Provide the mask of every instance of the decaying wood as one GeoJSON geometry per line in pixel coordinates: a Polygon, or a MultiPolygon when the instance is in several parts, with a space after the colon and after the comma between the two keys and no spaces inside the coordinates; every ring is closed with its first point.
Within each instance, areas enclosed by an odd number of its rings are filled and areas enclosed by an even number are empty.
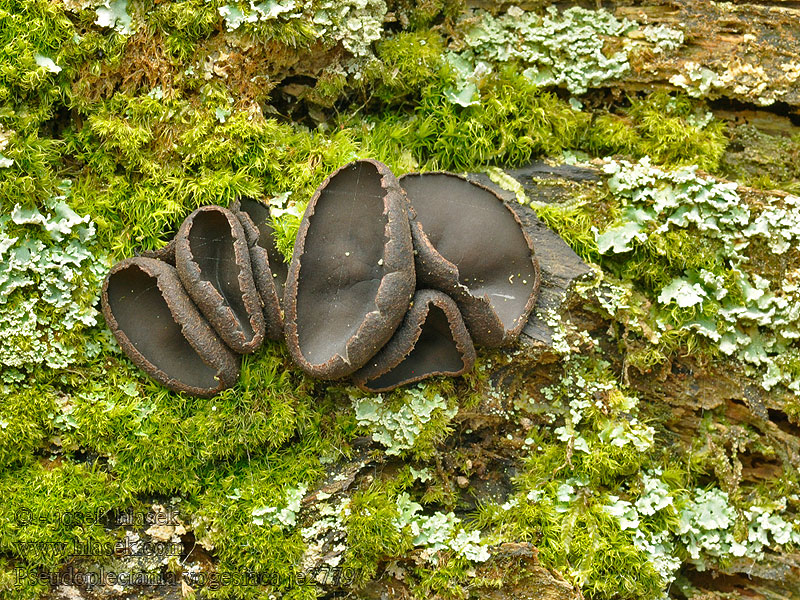
{"type": "Polygon", "coordinates": [[[756,2],[719,2],[703,0],[629,0],[586,2],[550,2],[537,0],[497,2],[490,0],[468,0],[467,6],[499,12],[513,5],[528,9],[540,9],[544,6],[555,5],[562,10],[576,5],[588,8],[604,8],[619,18],[626,18],[641,25],[620,38],[608,37],[607,48],[616,50],[624,46],[630,46],[631,70],[624,78],[603,84],[610,90],[625,93],[658,89],[685,91],[696,87],[688,73],[707,69],[717,74],[717,81],[709,89],[697,94],[709,99],[725,98],[757,106],[788,105],[790,111],[796,113],[800,102],[800,3],[787,0],[767,0],[756,2]],[[648,25],[663,25],[684,32],[684,43],[676,50],[657,52],[645,39],[643,28],[648,25]]]}
{"type": "MultiPolygon", "coordinates": [[[[608,38],[607,48],[629,47],[631,70],[623,78],[607,81],[598,93],[623,101],[628,94],[658,90],[687,92],[710,101],[714,116],[732,124],[732,142],[722,160],[741,165],[750,176],[765,173],[779,179],[800,157],[788,156],[786,165],[776,166],[773,152],[762,153],[747,135],[760,132],[784,139],[800,133],[800,1],[716,2],[708,0],[634,0],[570,2],[469,0],[466,6],[500,12],[511,5],[540,9],[545,6],[601,8],[640,24],[623,38],[608,38]],[[646,25],[662,25],[684,32],[684,43],[674,50],[655,52],[642,31],[646,25]],[[713,81],[704,90],[691,76],[702,72],[713,81]]],[[[691,356],[674,358],[654,374],[628,369],[612,343],[605,355],[642,401],[667,415],[659,443],[687,448],[697,443],[719,458],[718,477],[722,486],[774,480],[789,471],[800,471],[800,429],[786,417],[792,397],[774,390],[767,392],[733,363],[712,364],[691,356]],[[756,430],[775,452],[767,455],[741,440],[744,426],[756,430]],[[713,411],[717,442],[701,426],[706,413],[713,411]]],[[[517,204],[514,194],[499,188],[484,174],[473,174],[471,178],[498,191],[519,216],[534,243],[542,271],[542,283],[536,311],[522,331],[521,349],[510,362],[498,362],[489,375],[492,383],[513,395],[522,389],[533,398],[560,375],[556,355],[547,351],[553,342],[553,330],[545,321],[547,311],[559,312],[599,339],[607,339],[610,324],[573,292],[576,285],[591,275],[591,269],[555,234],[545,227],[530,208],[517,204]]],[[[477,408],[459,412],[458,426],[479,442],[456,442],[460,456],[473,462],[475,472],[466,501],[476,503],[482,498],[501,499],[509,494],[523,440],[496,434],[503,428],[506,399],[486,397],[477,408]]],[[[326,66],[340,59],[340,48],[325,52],[283,53],[268,74],[236,70],[237,63],[260,64],[251,57],[273,50],[269,47],[221,48],[210,59],[215,75],[241,79],[244,97],[261,100],[271,89],[292,101],[307,94],[326,66]]],[[[704,573],[683,570],[703,600],[739,597],[770,600],[797,598],[800,594],[800,553],[772,555],[757,563],[742,560],[704,573]]],[[[535,548],[504,543],[495,556],[497,568],[525,568],[527,579],[515,588],[483,592],[486,598],[579,598],[579,592],[537,563],[535,548]]],[[[581,188],[599,185],[598,170],[540,163],[506,172],[517,180],[530,198],[542,202],[560,202],[572,198],[581,188]]],[[[363,440],[364,449],[303,501],[306,506],[315,504],[319,491],[336,497],[368,480],[374,470],[393,468],[370,454],[371,440],[363,440]]],[[[363,598],[407,598],[410,592],[396,579],[387,575],[358,592],[363,598]]],[[[456,468],[443,454],[441,471],[455,479],[456,468]]],[[[739,188],[756,199],[767,192],[739,188]]]]}
{"type": "MultiPolygon", "coordinates": [[[[788,393],[766,392],[755,379],[742,373],[735,362],[713,363],[692,356],[677,357],[655,373],[644,374],[633,368],[625,371],[624,360],[609,337],[609,323],[589,302],[575,294],[575,285],[590,276],[591,270],[558,236],[546,228],[531,209],[519,205],[514,194],[501,189],[483,174],[471,174],[471,178],[498,191],[517,212],[536,247],[542,270],[542,293],[536,312],[524,330],[522,343],[509,359],[489,367],[492,387],[503,389],[506,394],[488,394],[475,409],[462,409],[455,421],[458,432],[437,457],[439,475],[460,493],[459,504],[466,511],[485,500],[502,502],[511,495],[520,453],[524,451],[525,430],[534,426],[535,415],[521,419],[522,434],[506,435],[507,416],[522,392],[535,404],[546,405],[540,389],[555,382],[562,372],[555,352],[550,352],[553,331],[542,317],[543,311],[554,310],[603,343],[603,354],[639,398],[661,416],[665,427],[659,434],[659,445],[668,448],[698,448],[717,457],[716,475],[723,489],[733,490],[741,483],[758,484],[800,469],[800,427],[791,424],[785,413],[791,399],[788,393]],[[472,463],[472,476],[459,484],[459,465],[466,459],[472,463]],[[747,430],[754,430],[773,452],[749,444],[747,430]],[[713,411],[713,436],[702,427],[704,415],[713,411]]],[[[702,598],[750,597],[764,599],[795,598],[800,586],[800,552],[768,555],[763,561],[741,560],[700,573],[687,566],[682,571],[702,598]]],[[[491,569],[517,569],[526,574],[515,587],[480,591],[484,598],[581,598],[577,590],[538,563],[535,546],[506,544],[494,549],[482,575],[491,576],[491,569]]],[[[522,184],[529,197],[542,201],[559,201],[575,195],[580,188],[600,185],[599,169],[535,163],[525,168],[506,171],[522,184]]],[[[400,466],[396,461],[368,459],[363,448],[344,469],[344,487],[368,485],[374,476],[390,474],[400,466]]],[[[388,572],[360,592],[362,598],[411,597],[403,583],[388,572]]],[[[319,489],[336,495],[342,490],[330,481],[319,489]]],[[[748,194],[767,196],[772,193],[747,190],[748,194]]],[[[370,447],[371,441],[364,439],[363,446],[370,447]]]]}
{"type": "Polygon", "coordinates": [[[681,83],[687,71],[707,68],[718,75],[719,85],[715,84],[703,96],[710,99],[725,97],[761,106],[782,102],[794,107],[800,106],[800,88],[797,84],[800,73],[800,6],[797,2],[777,1],[735,3],[698,0],[672,0],[659,2],[641,2],[633,7],[614,2],[608,6],[617,16],[630,18],[641,23],[666,25],[684,31],[685,41],[683,46],[673,53],[658,54],[642,52],[634,62],[631,77],[626,77],[622,85],[629,88],[660,86],[682,89],[681,83]]]}
{"type": "MultiPolygon", "coordinates": [[[[689,448],[698,444],[718,459],[717,476],[722,486],[733,490],[740,482],[757,483],[778,478],[800,469],[800,428],[790,422],[786,413],[794,399],[789,392],[765,391],[757,380],[745,374],[734,361],[715,363],[701,360],[691,355],[672,359],[660,372],[643,374],[636,369],[625,370],[623,357],[619,356],[612,343],[604,348],[604,355],[621,375],[624,371],[630,386],[641,400],[663,411],[666,430],[660,444],[689,448]],[[757,432],[774,453],[766,453],[747,444],[744,431],[745,426],[757,432]],[[713,410],[715,437],[702,429],[703,416],[713,410]]],[[[542,289],[546,291],[537,310],[552,309],[560,312],[598,339],[607,338],[610,323],[572,292],[575,284],[588,274],[589,267],[532,215],[528,227],[543,227],[536,239],[543,275],[542,289]]],[[[800,553],[771,554],[758,563],[743,560],[703,573],[684,570],[695,588],[706,594],[703,598],[723,598],[725,593],[754,598],[796,598],[800,587],[800,553]]],[[[538,314],[533,316],[524,331],[528,338],[512,361],[497,367],[492,374],[494,384],[510,391],[510,396],[522,388],[536,399],[538,391],[559,375],[555,364],[546,354],[552,331],[538,314]]],[[[540,200],[567,198],[576,193],[576,186],[596,186],[599,176],[594,169],[536,163],[523,169],[506,171],[521,183],[529,197],[540,200]]],[[[461,415],[473,430],[500,428],[502,420],[485,417],[511,408],[495,398],[486,398],[473,415],[461,415]]],[[[746,188],[739,190],[755,201],[784,193],[759,191],[746,188]]],[[[516,440],[498,446],[501,455],[512,457],[516,440]]],[[[513,193],[505,192],[508,202],[516,203],[513,193]]],[[[484,184],[489,180],[484,176],[477,176],[484,184]]]]}

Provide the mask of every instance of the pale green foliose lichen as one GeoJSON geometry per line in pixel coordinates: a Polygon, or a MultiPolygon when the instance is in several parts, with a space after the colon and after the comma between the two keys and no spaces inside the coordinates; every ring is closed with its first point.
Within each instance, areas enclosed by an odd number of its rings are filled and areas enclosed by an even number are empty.
{"type": "Polygon", "coordinates": [[[661,332],[676,326],[687,327],[715,343],[723,353],[734,356],[760,370],[764,387],[768,389],[781,381],[795,391],[800,390],[800,382],[782,368],[782,362],[790,359],[796,351],[795,341],[800,335],[800,273],[790,270],[780,281],[774,282],[755,272],[759,267],[746,251],[754,241],[763,242],[772,254],[779,256],[800,239],[800,198],[791,195],[769,199],[764,207],[755,211],[739,196],[736,183],[723,183],[698,175],[695,168],[689,167],[668,171],[653,167],[646,158],[638,163],[608,160],[604,167],[610,191],[623,202],[624,208],[619,221],[596,235],[599,252],[606,255],[624,254],[645,243],[653,236],[679,230],[694,232],[719,243],[721,264],[733,274],[733,280],[707,269],[685,270],[681,276],[673,278],[657,295],[657,301],[667,311],[674,309],[696,310],[696,316],[685,322],[673,321],[668,311],[657,322],[661,332]]]}
{"type": "Polygon", "coordinates": [[[452,103],[465,107],[480,104],[479,85],[483,77],[492,72],[492,68],[488,63],[478,60],[473,60],[471,56],[450,51],[445,54],[445,59],[455,76],[455,84],[444,91],[446,98],[452,103]]]}
{"type": "Polygon", "coordinates": [[[323,0],[317,3],[299,3],[294,0],[268,0],[258,3],[251,0],[247,3],[233,2],[220,6],[217,11],[223,17],[227,31],[234,31],[246,24],[257,27],[261,23],[272,21],[283,21],[297,20],[310,25],[314,37],[321,40],[326,46],[331,47],[339,43],[356,58],[369,58],[373,56],[371,45],[383,36],[383,24],[388,8],[383,0],[349,0],[345,1],[323,0]]]}
{"type": "Polygon", "coordinates": [[[422,506],[412,500],[408,494],[404,492],[398,496],[396,501],[399,515],[394,524],[400,531],[408,527],[413,537],[412,543],[416,547],[424,549],[423,557],[435,564],[436,560],[436,553],[443,550],[449,550],[469,560],[476,562],[485,562],[490,556],[486,542],[481,539],[480,532],[476,530],[467,531],[453,512],[446,513],[436,512],[430,515],[421,514],[422,506]]]}
{"type": "Polygon", "coordinates": [[[44,68],[51,73],[56,74],[61,72],[62,68],[55,63],[52,58],[41,54],[35,54],[34,58],[37,65],[44,68]]]}
{"type": "Polygon", "coordinates": [[[735,536],[733,526],[736,520],[736,510],[730,505],[726,492],[717,489],[703,490],[697,489],[691,500],[681,512],[678,528],[681,543],[685,546],[692,561],[703,571],[707,566],[707,558],[744,557],[756,560],[762,560],[766,549],[775,548],[789,543],[796,544],[800,541],[800,534],[793,523],[784,519],[780,513],[785,507],[785,500],[773,506],[764,506],[754,505],[744,510],[743,517],[747,525],[747,535],[740,540],[735,536]]]}
{"type": "Polygon", "coordinates": [[[497,17],[483,12],[480,22],[467,33],[466,40],[470,52],[476,59],[496,63],[518,61],[525,67],[524,74],[537,84],[544,86],[564,86],[575,95],[585,93],[588,89],[625,74],[629,70],[628,54],[624,49],[607,56],[604,52],[605,36],[621,36],[636,25],[627,19],[620,20],[606,10],[589,10],[578,7],[573,7],[561,12],[551,5],[543,16],[533,12],[527,12],[513,6],[504,14],[497,17]]]}
{"type": "Polygon", "coordinates": [[[642,30],[643,35],[647,41],[653,44],[653,52],[657,53],[667,52],[678,49],[684,43],[684,34],[681,30],[673,29],[664,25],[647,25],[642,30]]]}
{"type": "Polygon", "coordinates": [[[298,486],[290,489],[286,493],[284,502],[282,506],[264,506],[253,509],[251,513],[253,517],[252,522],[256,525],[263,525],[266,523],[284,528],[289,528],[297,525],[297,516],[300,511],[301,506],[301,502],[308,489],[306,485],[302,484],[298,486]]]}
{"type": "Polygon", "coordinates": [[[787,85],[793,85],[797,79],[796,65],[788,63],[784,66],[785,80],[780,74],[776,80],[775,74],[768,73],[764,66],[756,62],[734,60],[725,65],[715,64],[714,70],[693,61],[686,61],[680,66],[680,71],[670,78],[670,83],[686,90],[689,95],[696,97],[713,96],[717,90],[741,97],[760,106],[769,106],[786,95],[787,85]]]}
{"type": "Polygon", "coordinates": [[[425,428],[430,426],[433,421],[439,423],[443,417],[447,422],[457,413],[457,406],[449,407],[447,401],[438,393],[426,394],[423,386],[416,386],[405,392],[403,404],[399,407],[388,407],[382,395],[360,398],[352,398],[356,418],[359,425],[368,427],[372,433],[372,439],[386,446],[386,454],[397,455],[406,450],[412,449],[425,428]]]}
{"type": "Polygon", "coordinates": [[[746,527],[746,535],[737,538],[734,526],[737,520],[737,511],[729,502],[728,495],[718,488],[685,490],[672,489],[660,479],[661,471],[657,469],[643,476],[643,489],[636,499],[623,500],[617,495],[608,495],[604,509],[618,520],[621,529],[630,533],[637,548],[645,552],[667,585],[673,581],[682,562],[678,555],[680,548],[688,557],[688,561],[701,570],[706,570],[711,562],[743,558],[762,560],[766,550],[800,542],[800,534],[794,522],[784,519],[785,501],[771,505],[755,504],[740,512],[746,527]],[[653,530],[653,520],[661,511],[677,511],[678,518],[667,529],[653,530]]]}
{"type": "Polygon", "coordinates": [[[340,2],[332,0],[324,0],[318,4],[312,20],[320,35],[336,43],[341,43],[354,57],[368,57],[372,55],[371,44],[381,38],[383,34],[383,22],[386,16],[387,8],[384,0],[351,0],[347,2],[340,2]]]}
{"type": "Polygon", "coordinates": [[[45,210],[15,206],[11,214],[0,217],[0,362],[4,367],[25,368],[41,364],[55,368],[64,367],[100,350],[85,341],[78,345],[73,338],[97,324],[98,313],[94,306],[98,299],[100,284],[108,266],[104,256],[95,254],[93,247],[95,227],[88,215],[78,215],[66,204],[64,195],[50,200],[45,210]]]}
{"type": "Polygon", "coordinates": [[[684,72],[673,75],[670,79],[670,83],[684,89],[692,97],[701,97],[707,94],[711,89],[722,87],[723,84],[716,72],[712,70],[702,66],[697,63],[689,61],[683,64],[684,72]]]}
{"type": "Polygon", "coordinates": [[[96,25],[115,29],[119,34],[128,35],[133,33],[132,24],[132,19],[128,12],[128,4],[127,0],[106,0],[103,3],[98,5],[96,9],[96,13],[97,17],[95,21],[96,25]]]}
{"type": "MultiPolygon", "coordinates": [[[[243,23],[255,23],[276,19],[282,15],[292,15],[296,5],[294,0],[285,0],[282,2],[277,2],[270,0],[257,4],[251,0],[247,9],[243,9],[236,4],[229,4],[218,7],[218,12],[224,19],[227,31],[232,31],[238,29],[243,23]]],[[[300,16],[298,13],[293,16],[300,16]]]]}

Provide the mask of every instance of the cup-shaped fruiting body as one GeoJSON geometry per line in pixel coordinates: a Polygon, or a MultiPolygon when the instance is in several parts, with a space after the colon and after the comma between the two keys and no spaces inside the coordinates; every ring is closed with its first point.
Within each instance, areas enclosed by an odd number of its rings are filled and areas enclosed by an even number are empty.
{"type": "Polygon", "coordinates": [[[112,268],[104,281],[101,298],[102,310],[107,323],[122,349],[132,362],[158,382],[173,390],[208,397],[234,385],[239,375],[239,358],[222,341],[193,303],[181,283],[175,268],[165,262],[150,258],[138,257],[123,260],[112,268]]]}
{"type": "Polygon", "coordinates": [[[141,250],[135,252],[136,256],[158,259],[168,263],[173,266],[175,266],[175,238],[173,237],[168,244],[157,250],[141,250]]]}
{"type": "Polygon", "coordinates": [[[270,216],[268,207],[254,199],[242,198],[231,207],[243,226],[250,250],[251,265],[255,283],[262,301],[267,338],[276,340],[282,338],[284,325],[281,306],[288,267],[276,245],[274,231],[269,221],[270,216]]]}
{"type": "Polygon", "coordinates": [[[441,173],[408,174],[399,179],[411,206],[411,224],[419,286],[443,291],[455,300],[475,344],[495,347],[507,344],[517,338],[536,302],[540,281],[539,266],[530,240],[522,228],[517,216],[493,191],[453,174],[441,173]]]}
{"type": "Polygon", "coordinates": [[[386,346],[352,377],[364,391],[383,392],[430,377],[440,375],[459,376],[471,369],[476,357],[474,346],[455,302],[445,294],[432,290],[419,290],[414,295],[411,306],[402,323],[386,346]]]}
{"type": "Polygon", "coordinates": [[[251,267],[249,248],[242,225],[234,213],[222,207],[212,205],[198,208],[185,219],[178,232],[175,243],[176,267],[182,283],[191,297],[219,335],[230,348],[239,353],[251,353],[263,344],[265,334],[265,322],[260,297],[256,288],[251,267]]]}
{"type": "Polygon", "coordinates": [[[415,286],[414,262],[407,203],[396,178],[386,166],[376,161],[362,160],[344,166],[327,178],[310,200],[300,225],[289,270],[284,299],[286,340],[291,356],[303,370],[313,376],[331,379],[348,376],[362,366],[386,344],[401,322],[408,308],[415,286]]]}

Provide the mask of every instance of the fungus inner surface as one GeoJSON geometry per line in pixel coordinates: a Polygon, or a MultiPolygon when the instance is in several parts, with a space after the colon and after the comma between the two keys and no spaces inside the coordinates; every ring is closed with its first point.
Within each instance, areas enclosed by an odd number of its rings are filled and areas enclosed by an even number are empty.
{"type": "Polygon", "coordinates": [[[401,182],[417,215],[417,219],[434,247],[442,256],[458,268],[459,282],[468,288],[473,296],[480,297],[486,294],[506,329],[513,329],[515,322],[524,312],[534,286],[536,275],[531,259],[531,252],[520,226],[509,209],[494,194],[460,178],[444,174],[423,174],[404,177],[401,182]]]}
{"type": "Polygon", "coordinates": [[[420,336],[416,342],[412,351],[404,358],[402,362],[388,372],[374,379],[366,381],[366,385],[371,388],[380,389],[397,385],[403,382],[432,373],[452,373],[461,370],[464,366],[462,357],[459,352],[452,334],[448,319],[444,311],[436,305],[431,304],[425,320],[422,325],[420,336]]]}
{"type": "Polygon", "coordinates": [[[267,250],[270,263],[270,267],[279,297],[283,298],[283,292],[287,277],[288,266],[275,244],[274,231],[269,222],[270,216],[269,209],[258,201],[243,197],[240,202],[240,209],[250,216],[259,231],[258,245],[267,250]]]}
{"type": "Polygon", "coordinates": [[[383,264],[386,221],[383,199],[387,192],[381,187],[381,176],[376,167],[369,163],[359,162],[344,169],[334,176],[321,191],[310,219],[300,261],[296,302],[298,342],[304,357],[312,364],[323,364],[338,354],[348,361],[347,342],[356,332],[368,313],[378,311],[376,296],[385,271],[383,264]]]}
{"type": "Polygon", "coordinates": [[[134,265],[113,273],[109,280],[107,292],[110,309],[120,329],[143,356],[173,379],[201,388],[213,388],[219,385],[216,371],[204,363],[202,359],[184,336],[181,327],[175,320],[157,284],[157,279],[134,265]]]}
{"type": "Polygon", "coordinates": [[[240,267],[236,260],[234,240],[230,224],[224,214],[215,210],[198,212],[195,216],[189,234],[189,241],[192,258],[198,265],[202,279],[211,283],[221,294],[225,303],[231,308],[241,329],[248,338],[253,336],[254,332],[244,303],[243,294],[239,284],[240,267]]]}

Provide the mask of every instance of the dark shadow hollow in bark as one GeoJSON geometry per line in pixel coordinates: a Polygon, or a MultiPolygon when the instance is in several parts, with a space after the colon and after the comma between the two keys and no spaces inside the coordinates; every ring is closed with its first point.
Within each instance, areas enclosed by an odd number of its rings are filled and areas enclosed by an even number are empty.
{"type": "Polygon", "coordinates": [[[251,266],[255,283],[262,301],[267,337],[276,340],[283,338],[283,317],[281,308],[288,267],[276,246],[273,229],[269,222],[270,215],[268,207],[253,199],[243,198],[235,202],[232,209],[242,224],[250,250],[251,266]]]}
{"type": "Polygon", "coordinates": [[[173,390],[208,397],[235,384],[239,374],[239,358],[220,339],[192,302],[182,286],[174,266],[155,259],[138,257],[121,261],[111,269],[104,282],[101,299],[103,313],[109,327],[123,350],[132,362],[160,383],[173,390]]]}
{"type": "Polygon", "coordinates": [[[376,392],[383,392],[433,376],[440,375],[458,376],[471,369],[476,357],[473,344],[456,305],[452,299],[440,292],[429,290],[419,290],[414,296],[411,307],[405,317],[403,322],[387,345],[361,369],[354,374],[354,379],[362,390],[376,392]]]}
{"type": "Polygon", "coordinates": [[[349,375],[362,366],[386,344],[402,320],[413,294],[415,282],[413,254],[405,197],[395,177],[386,166],[376,161],[366,160],[347,164],[326,179],[309,202],[298,232],[285,290],[286,338],[291,355],[302,369],[313,376],[332,379],[349,375]]]}
{"type": "Polygon", "coordinates": [[[535,304],[540,284],[539,266],[531,243],[517,217],[493,191],[451,173],[406,174],[400,181],[407,194],[411,209],[411,227],[415,250],[418,285],[443,291],[455,300],[475,344],[494,347],[508,344],[517,338],[535,304]]]}
{"type": "Polygon", "coordinates": [[[253,278],[249,250],[244,231],[237,217],[231,211],[214,205],[201,207],[188,216],[181,226],[176,239],[176,266],[181,280],[188,293],[221,337],[230,348],[239,353],[251,353],[262,345],[265,335],[265,325],[261,302],[253,278]]]}

